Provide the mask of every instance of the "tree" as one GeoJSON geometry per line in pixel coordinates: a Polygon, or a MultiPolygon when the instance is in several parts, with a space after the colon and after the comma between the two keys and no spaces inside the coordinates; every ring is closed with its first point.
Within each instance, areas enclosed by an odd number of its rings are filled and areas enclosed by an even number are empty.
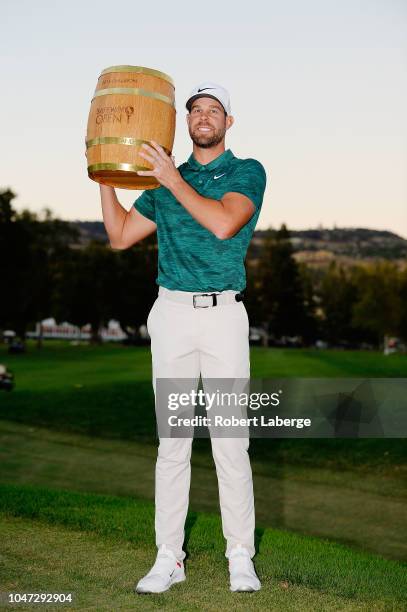
{"type": "Polygon", "coordinates": [[[70,253],[64,258],[59,260],[54,272],[55,286],[53,305],[53,310],[57,318],[66,320],[81,327],[89,322],[91,326],[91,338],[94,343],[100,342],[100,327],[115,315],[115,303],[118,292],[118,259],[117,254],[106,247],[102,242],[93,241],[83,249],[71,249],[70,253]]]}
{"type": "Polygon", "coordinates": [[[52,217],[51,210],[44,210],[44,219],[26,209],[19,213],[12,208],[11,202],[17,196],[10,190],[0,192],[0,270],[3,289],[3,294],[0,303],[0,324],[3,328],[10,327],[15,330],[20,337],[24,338],[28,326],[33,325],[49,313],[52,293],[52,283],[51,264],[69,244],[73,240],[77,237],[78,232],[73,226],[52,217]]]}
{"type": "Polygon", "coordinates": [[[298,335],[307,340],[310,338],[310,323],[314,320],[312,311],[313,305],[311,299],[306,300],[303,280],[301,276],[299,267],[293,256],[293,250],[290,240],[290,235],[284,223],[278,232],[265,241],[259,265],[260,291],[260,308],[262,319],[269,333],[278,338],[282,336],[293,336],[298,335]]]}
{"type": "Polygon", "coordinates": [[[363,338],[353,323],[353,309],[358,296],[357,282],[350,274],[346,273],[344,268],[337,266],[336,262],[332,262],[323,277],[320,289],[320,306],[322,310],[323,316],[321,327],[322,336],[331,344],[336,344],[342,341],[353,342],[359,341],[363,338]]]}
{"type": "Polygon", "coordinates": [[[393,264],[384,262],[367,269],[359,269],[354,273],[358,289],[358,297],[353,307],[352,318],[352,324],[364,330],[371,340],[380,346],[383,341],[384,335],[395,335],[398,331],[402,314],[402,306],[401,297],[398,291],[399,281],[397,267],[393,264]]]}
{"type": "Polygon", "coordinates": [[[406,343],[407,341],[407,267],[402,271],[401,271],[399,276],[398,293],[400,302],[401,310],[397,333],[406,343]]]}
{"type": "Polygon", "coordinates": [[[151,305],[157,296],[158,288],[156,283],[157,271],[157,248],[156,235],[151,235],[131,248],[118,252],[118,273],[117,292],[114,302],[115,315],[120,321],[122,327],[131,335],[131,328],[137,328],[146,323],[147,318],[151,305]]]}

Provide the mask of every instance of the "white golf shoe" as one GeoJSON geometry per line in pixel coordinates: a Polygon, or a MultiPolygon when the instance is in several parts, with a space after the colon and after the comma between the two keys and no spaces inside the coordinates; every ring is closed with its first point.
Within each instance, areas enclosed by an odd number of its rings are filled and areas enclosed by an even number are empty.
{"type": "Polygon", "coordinates": [[[257,576],[248,550],[241,545],[238,545],[232,549],[229,555],[230,588],[231,591],[236,592],[248,592],[260,590],[261,584],[257,576]]]}
{"type": "Polygon", "coordinates": [[[159,549],[155,563],[149,572],[140,580],[136,586],[135,591],[140,594],[151,593],[161,593],[169,589],[175,583],[181,582],[185,580],[185,574],[183,562],[178,560],[175,556],[173,552],[163,544],[159,549]]]}

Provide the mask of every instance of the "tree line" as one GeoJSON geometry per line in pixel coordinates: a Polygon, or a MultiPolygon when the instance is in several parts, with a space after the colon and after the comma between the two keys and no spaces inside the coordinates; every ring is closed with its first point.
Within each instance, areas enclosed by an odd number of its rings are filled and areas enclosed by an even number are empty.
{"type": "MultiPolygon", "coordinates": [[[[114,251],[102,241],[92,240],[85,246],[80,246],[79,230],[73,225],[55,218],[47,208],[40,215],[26,210],[18,213],[11,204],[16,195],[10,190],[0,191],[0,264],[2,289],[0,303],[0,330],[13,329],[21,338],[42,319],[52,316],[58,321],[65,320],[79,326],[91,323],[93,341],[97,341],[100,327],[113,318],[119,320],[124,331],[130,335],[144,323],[156,295],[157,243],[154,235],[126,250],[114,251]]],[[[266,340],[272,343],[287,337],[296,337],[303,346],[312,345],[318,338],[331,345],[359,346],[365,343],[379,347],[385,334],[396,335],[407,342],[407,269],[401,270],[393,263],[381,262],[368,267],[356,266],[346,269],[334,263],[324,270],[314,270],[296,262],[287,228],[283,225],[280,230],[272,232],[264,244],[255,265],[247,265],[247,285],[245,301],[251,324],[264,330],[266,340]]]]}
{"type": "Polygon", "coordinates": [[[317,339],[325,340],[328,344],[355,347],[365,344],[380,348],[385,335],[395,336],[407,342],[407,267],[401,269],[393,262],[381,261],[368,265],[355,265],[345,268],[334,261],[326,268],[313,269],[303,264],[298,264],[295,259],[287,228],[283,225],[280,230],[274,232],[264,245],[260,258],[248,275],[248,304],[253,320],[259,322],[273,340],[283,337],[298,337],[303,345],[310,345],[317,339]]]}

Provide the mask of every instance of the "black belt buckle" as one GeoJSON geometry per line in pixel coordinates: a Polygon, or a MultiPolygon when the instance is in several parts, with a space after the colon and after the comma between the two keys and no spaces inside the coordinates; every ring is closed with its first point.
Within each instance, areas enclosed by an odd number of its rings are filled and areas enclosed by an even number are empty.
{"type": "Polygon", "coordinates": [[[211,293],[207,293],[203,294],[194,294],[193,297],[193,307],[196,308],[207,308],[211,305],[205,306],[200,306],[196,304],[196,298],[201,297],[212,297],[212,305],[210,306],[217,306],[217,294],[215,293],[209,294],[211,293]]]}

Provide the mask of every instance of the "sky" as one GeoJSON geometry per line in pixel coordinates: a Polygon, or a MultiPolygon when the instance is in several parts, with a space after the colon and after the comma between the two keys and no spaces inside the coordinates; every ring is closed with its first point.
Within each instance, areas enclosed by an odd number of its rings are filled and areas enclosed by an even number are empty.
{"type": "MultiPolygon", "coordinates": [[[[224,0],[139,2],[95,0],[63,2],[59,0],[2,0],[1,72],[3,85],[1,94],[2,142],[0,188],[10,187],[17,195],[13,206],[38,211],[47,207],[62,219],[102,220],[98,185],[87,177],[84,140],[91,99],[101,70],[109,66],[123,64],[146,66],[166,72],[174,79],[176,91],[177,126],[173,152],[178,165],[187,159],[192,149],[186,123],[185,101],[194,86],[209,79],[229,89],[235,123],[227,134],[226,145],[238,157],[259,159],[267,171],[267,186],[258,228],[277,227],[284,223],[294,230],[315,227],[364,227],[393,231],[407,239],[407,3],[402,0],[262,0],[228,2],[224,0]]],[[[128,210],[141,191],[116,190],[121,203],[128,210]]]]}

